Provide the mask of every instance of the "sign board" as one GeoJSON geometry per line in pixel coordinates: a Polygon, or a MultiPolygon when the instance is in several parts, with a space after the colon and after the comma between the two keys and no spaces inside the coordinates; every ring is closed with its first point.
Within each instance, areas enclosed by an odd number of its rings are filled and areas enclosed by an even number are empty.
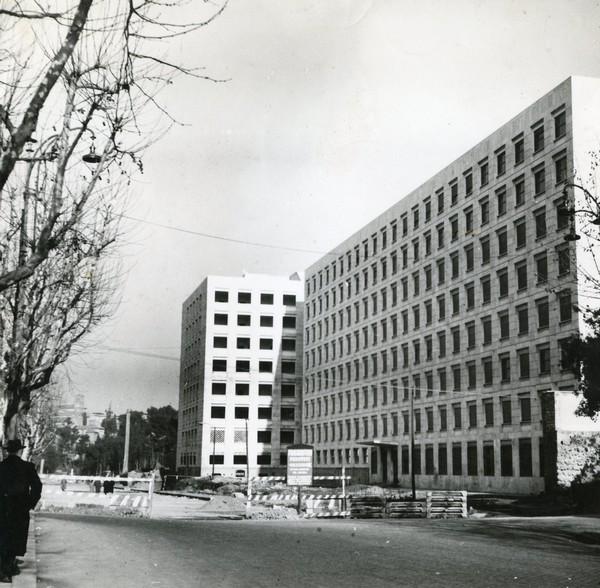
{"type": "Polygon", "coordinates": [[[291,486],[311,486],[313,482],[313,447],[308,445],[294,445],[288,447],[287,456],[287,484],[291,486]]]}

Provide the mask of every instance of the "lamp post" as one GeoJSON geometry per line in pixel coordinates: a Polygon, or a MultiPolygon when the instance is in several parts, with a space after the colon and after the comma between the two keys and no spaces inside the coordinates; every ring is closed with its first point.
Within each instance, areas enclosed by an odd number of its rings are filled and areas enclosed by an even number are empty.
{"type": "Polygon", "coordinates": [[[415,425],[414,402],[414,388],[411,388],[410,405],[410,458],[411,480],[412,497],[413,501],[416,500],[416,493],[415,470],[415,445],[414,441],[415,425]]]}
{"type": "Polygon", "coordinates": [[[569,232],[563,239],[568,242],[576,242],[582,237],[576,233],[575,218],[576,214],[585,214],[590,215],[594,218],[589,223],[600,227],[600,208],[597,199],[584,187],[576,183],[566,182],[562,191],[563,197],[563,202],[560,213],[569,218],[569,232]],[[579,189],[583,191],[586,201],[594,203],[596,207],[596,211],[585,209],[576,209],[574,199],[574,195],[570,200],[568,194],[568,188],[579,189]]]}

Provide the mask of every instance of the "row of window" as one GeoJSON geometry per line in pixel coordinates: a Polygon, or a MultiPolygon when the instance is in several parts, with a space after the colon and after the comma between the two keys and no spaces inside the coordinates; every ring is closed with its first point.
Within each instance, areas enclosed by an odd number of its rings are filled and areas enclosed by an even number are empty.
{"type": "MultiPolygon", "coordinates": [[[[479,312],[492,301],[492,282],[490,274],[479,279],[479,296],[473,281],[446,294],[438,295],[435,300],[429,299],[358,329],[305,351],[305,361],[307,369],[347,356],[397,337],[399,333],[406,334],[434,324],[434,319],[441,323],[451,317],[460,316],[463,310],[479,312]]],[[[534,298],[533,303],[518,304],[512,309],[506,308],[498,312],[498,319],[500,339],[506,339],[516,332],[520,335],[530,333],[532,306],[539,331],[550,327],[551,302],[547,295],[534,298]]],[[[306,343],[309,347],[336,333],[338,326],[335,315],[331,315],[331,320],[320,321],[305,330],[306,343]]],[[[559,324],[569,323],[577,309],[573,302],[569,288],[556,292],[557,307],[555,316],[559,324]]],[[[508,270],[504,268],[496,273],[496,292],[499,299],[507,298],[510,292],[508,270]]],[[[517,292],[521,293],[528,288],[528,269],[525,261],[515,265],[515,283],[517,292]]],[[[476,345],[476,321],[472,320],[465,323],[466,348],[471,349],[476,345]]],[[[483,344],[491,343],[492,335],[492,315],[481,317],[483,344]]],[[[460,326],[455,326],[451,328],[454,353],[460,351],[460,326]]],[[[432,334],[425,338],[423,347],[427,359],[432,359],[432,334]]],[[[441,356],[446,354],[446,331],[440,331],[438,337],[441,356]]],[[[547,273],[546,256],[539,256],[535,259],[537,268],[547,273]]],[[[418,362],[421,354],[416,354],[418,362]]],[[[421,343],[417,341],[416,346],[420,347],[421,343]]],[[[343,315],[339,322],[343,323],[343,315]]],[[[393,355],[391,361],[395,363],[393,355]]]]}
{"type": "MultiPolygon", "coordinates": [[[[415,475],[490,476],[515,477],[517,473],[519,477],[527,478],[534,476],[533,457],[533,446],[531,438],[521,438],[514,441],[508,440],[500,442],[499,446],[492,441],[426,444],[423,448],[420,444],[415,444],[413,455],[414,471],[415,475]],[[518,471],[514,464],[518,463],[518,471]]],[[[315,454],[316,465],[357,465],[370,463],[371,473],[378,474],[379,460],[377,450],[373,449],[369,455],[368,448],[356,448],[338,449],[316,449],[315,454]]],[[[399,465],[401,475],[410,474],[410,447],[405,445],[400,447],[399,465]]],[[[542,476],[544,469],[543,442],[540,438],[538,446],[539,466],[536,475],[542,476]]]]}
{"type": "MultiPolygon", "coordinates": [[[[234,406],[234,419],[248,420],[250,418],[250,409],[258,411],[253,417],[262,420],[273,420],[273,410],[271,406],[260,406],[256,407],[244,406],[234,406]]],[[[227,418],[227,408],[233,408],[223,405],[212,405],[210,415],[212,419],[223,419],[227,418]]],[[[295,406],[281,406],[279,416],[282,421],[286,421],[295,420],[295,406]]],[[[288,432],[293,434],[293,430],[288,432]]]]}
{"type": "MultiPolygon", "coordinates": [[[[229,303],[230,299],[228,290],[215,290],[214,295],[214,301],[218,303],[229,303]]],[[[237,300],[238,304],[252,304],[252,292],[241,291],[237,293],[237,300]]],[[[260,305],[274,305],[274,295],[271,293],[260,293],[260,305]]],[[[282,302],[284,306],[296,306],[296,296],[291,294],[282,294],[282,302]]]]}
{"type": "MultiPolygon", "coordinates": [[[[493,398],[483,399],[480,403],[474,400],[465,403],[439,404],[429,407],[412,409],[414,434],[456,431],[466,428],[475,429],[499,425],[508,426],[518,423],[522,425],[530,424],[532,417],[530,395],[523,394],[518,397],[518,414],[514,414],[515,400],[509,396],[501,397],[496,402],[493,398]]],[[[339,442],[402,435],[410,435],[410,410],[404,410],[400,413],[395,412],[350,419],[313,424],[304,426],[305,438],[309,443],[318,443],[339,442]]],[[[305,419],[308,411],[305,405],[305,419]]]]}
{"type": "MultiPolygon", "coordinates": [[[[249,360],[239,360],[239,359],[235,361],[235,373],[249,373],[252,371],[256,371],[256,367],[251,368],[251,363],[257,363],[257,369],[258,373],[273,373],[273,361],[261,360],[256,362],[249,360]]],[[[212,372],[226,372],[228,368],[228,360],[223,358],[214,358],[212,362],[212,372]]],[[[289,360],[281,360],[281,374],[296,374],[296,362],[289,360]]]]}
{"type": "MultiPolygon", "coordinates": [[[[435,283],[439,286],[445,284],[448,276],[452,279],[462,278],[478,266],[484,266],[509,254],[509,243],[514,244],[515,252],[525,248],[530,237],[535,236],[536,242],[548,236],[548,230],[545,206],[533,211],[534,230],[530,235],[526,216],[521,217],[514,221],[511,234],[508,226],[499,227],[494,233],[481,236],[476,242],[472,242],[442,258],[401,278],[397,283],[392,283],[389,288],[389,298],[393,306],[399,297],[407,300],[409,293],[409,285],[412,281],[412,294],[416,296],[420,295],[422,286],[426,290],[431,289],[435,283]]],[[[362,292],[399,273],[401,264],[402,270],[409,267],[409,249],[402,249],[400,261],[395,252],[366,268],[359,274],[306,303],[306,316],[307,320],[326,312],[354,296],[360,296],[362,292]]],[[[563,243],[556,248],[559,277],[569,272],[570,259],[574,253],[568,243],[563,243]]],[[[540,259],[537,282],[541,283],[547,280],[548,275],[547,252],[542,252],[535,257],[540,259]],[[542,266],[543,259],[547,262],[542,266]]],[[[562,200],[557,211],[557,230],[568,229],[568,216],[559,213],[562,209],[562,200]]],[[[386,288],[380,292],[381,304],[384,311],[388,301],[388,293],[386,288]]],[[[414,241],[412,259],[419,263],[419,241],[414,241]]],[[[426,240],[425,256],[431,255],[430,240],[426,240]]],[[[355,301],[354,306],[358,305],[361,301],[355,301]]],[[[440,237],[443,241],[443,230],[440,237]]],[[[377,310],[374,302],[374,313],[377,310]]]]}
{"type": "MultiPolygon", "coordinates": [[[[307,294],[315,293],[334,280],[344,275],[344,271],[351,271],[352,267],[358,267],[362,261],[366,261],[371,257],[379,254],[379,250],[385,250],[388,245],[388,227],[384,227],[350,251],[308,280],[307,287],[307,294]]],[[[404,238],[409,235],[409,211],[400,216],[399,223],[395,220],[390,223],[389,230],[391,244],[396,243],[400,232],[404,238]]],[[[544,162],[532,167],[533,191],[536,196],[542,194],[546,188],[546,170],[544,162]]],[[[555,182],[559,183],[567,179],[567,157],[564,151],[553,157],[555,182]]],[[[540,120],[532,132],[533,154],[541,154],[545,146],[545,130],[544,121],[540,120]]],[[[513,139],[513,153],[515,166],[522,164],[525,159],[525,138],[522,132],[513,139]]],[[[566,136],[566,113],[564,109],[554,114],[554,123],[555,141],[566,136]]],[[[484,188],[488,185],[490,177],[490,164],[487,157],[478,162],[480,186],[484,188]]],[[[501,146],[495,153],[497,177],[502,177],[506,171],[506,148],[501,146]]],[[[474,181],[473,168],[464,171],[463,178],[465,199],[473,194],[474,181]]],[[[525,192],[525,175],[514,180],[516,205],[522,204],[525,192]]],[[[422,206],[425,224],[432,219],[434,202],[430,196],[424,198],[422,206]]],[[[419,230],[421,223],[421,204],[416,204],[410,211],[413,230],[419,230]]],[[[445,212],[445,198],[444,189],[440,188],[434,193],[438,216],[445,212]]],[[[451,206],[457,205],[459,197],[459,183],[457,177],[449,183],[451,206]]],[[[499,215],[503,209],[499,206],[499,215]]],[[[506,192],[506,188],[499,190],[506,192]]]]}
{"type": "MultiPolygon", "coordinates": [[[[252,339],[249,337],[236,337],[235,342],[235,348],[247,350],[258,345],[259,350],[273,350],[273,338],[256,338],[252,339]]],[[[280,350],[294,352],[296,349],[296,340],[291,338],[285,338],[281,340],[280,350]]],[[[226,349],[228,346],[228,336],[213,336],[213,348],[218,349],[226,349]]]]}
{"type": "MultiPolygon", "coordinates": [[[[273,465],[273,455],[269,452],[267,453],[261,453],[255,456],[255,463],[249,465],[258,465],[256,466],[264,465],[266,466],[273,465]]],[[[217,453],[209,455],[209,465],[225,465],[225,458],[224,454],[217,453]]],[[[248,461],[246,454],[234,454],[231,461],[232,465],[246,465],[248,461]]],[[[279,465],[287,465],[287,452],[281,452],[279,455],[279,465]]],[[[289,444],[293,442],[285,442],[289,444]]]]}
{"type": "MultiPolygon", "coordinates": [[[[547,342],[537,345],[533,354],[529,347],[519,348],[515,352],[508,351],[439,368],[429,371],[412,375],[412,382],[409,384],[409,376],[403,376],[401,380],[403,389],[412,388],[419,391],[424,390],[428,396],[435,392],[444,393],[451,386],[452,391],[470,390],[482,386],[486,387],[498,382],[505,384],[515,380],[526,380],[533,376],[547,376],[560,369],[572,375],[575,368],[570,361],[571,353],[572,337],[565,337],[557,341],[560,363],[553,368],[551,361],[551,345],[547,342]],[[434,384],[435,375],[438,383],[434,384]]],[[[360,382],[367,378],[378,375],[377,354],[364,358],[362,362],[358,360],[307,376],[305,388],[308,394],[326,391],[349,382],[360,382]]],[[[405,364],[408,368],[408,357],[405,364]]],[[[397,386],[391,388],[396,391],[397,386]]]]}
{"type": "MultiPolygon", "coordinates": [[[[234,386],[228,388],[230,391],[234,391],[236,396],[248,396],[255,393],[259,396],[273,396],[273,384],[267,383],[259,383],[257,387],[253,387],[249,382],[235,382],[234,386]]],[[[290,398],[296,396],[296,385],[288,383],[281,383],[281,397],[290,398]]],[[[211,387],[211,391],[212,395],[226,395],[228,387],[226,382],[212,382],[211,387]]]]}
{"type": "MultiPolygon", "coordinates": [[[[236,325],[244,327],[251,326],[253,315],[249,314],[236,314],[236,325]]],[[[214,325],[225,326],[229,324],[229,315],[225,313],[215,313],[213,319],[214,325]]],[[[290,315],[286,315],[282,317],[282,326],[286,329],[292,329],[296,328],[296,316],[290,315]]],[[[274,327],[274,317],[270,315],[260,315],[259,322],[260,327],[274,327]]]]}

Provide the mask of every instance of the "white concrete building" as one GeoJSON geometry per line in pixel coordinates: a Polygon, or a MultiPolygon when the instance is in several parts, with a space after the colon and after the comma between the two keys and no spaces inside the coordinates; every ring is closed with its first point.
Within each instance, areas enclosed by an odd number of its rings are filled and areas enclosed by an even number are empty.
{"type": "Polygon", "coordinates": [[[285,463],[287,446],[300,442],[300,412],[302,389],[303,276],[297,274],[287,277],[248,274],[241,277],[208,276],[185,302],[183,308],[177,463],[179,473],[191,475],[240,475],[272,472],[285,463]]]}
{"type": "Polygon", "coordinates": [[[585,233],[592,218],[576,214],[576,228],[563,213],[565,189],[569,199],[580,199],[582,191],[572,185],[594,171],[589,151],[600,152],[600,81],[575,77],[565,81],[311,266],[306,272],[305,353],[305,386],[303,402],[303,442],[315,445],[316,466],[362,466],[370,468],[371,481],[410,484],[411,462],[419,487],[520,492],[537,492],[545,489],[545,448],[542,394],[550,390],[565,391],[577,389],[578,379],[564,362],[571,338],[582,328],[580,308],[588,303],[577,270],[585,261],[584,240],[574,241],[575,231],[585,233]]]}

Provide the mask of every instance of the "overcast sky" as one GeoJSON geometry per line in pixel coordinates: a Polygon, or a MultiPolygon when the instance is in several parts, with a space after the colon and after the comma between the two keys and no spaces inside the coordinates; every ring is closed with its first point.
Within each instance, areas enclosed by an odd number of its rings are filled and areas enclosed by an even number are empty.
{"type": "Polygon", "coordinates": [[[111,322],[94,334],[95,347],[68,361],[72,384],[67,395],[82,393],[90,410],[121,412],[178,403],[181,304],[207,274],[240,276],[244,272],[288,275],[305,268],[572,74],[600,77],[600,8],[594,0],[371,0],[231,0],[223,14],[207,28],[170,44],[170,55],[190,65],[205,67],[205,74],[229,81],[218,83],[182,77],[162,97],[171,114],[186,125],[175,127],[145,155],[145,172],[136,184],[128,215],[146,222],[127,221],[129,242],[123,249],[125,276],[120,307],[111,322]],[[193,232],[221,237],[232,241],[200,236],[193,232]]]}

